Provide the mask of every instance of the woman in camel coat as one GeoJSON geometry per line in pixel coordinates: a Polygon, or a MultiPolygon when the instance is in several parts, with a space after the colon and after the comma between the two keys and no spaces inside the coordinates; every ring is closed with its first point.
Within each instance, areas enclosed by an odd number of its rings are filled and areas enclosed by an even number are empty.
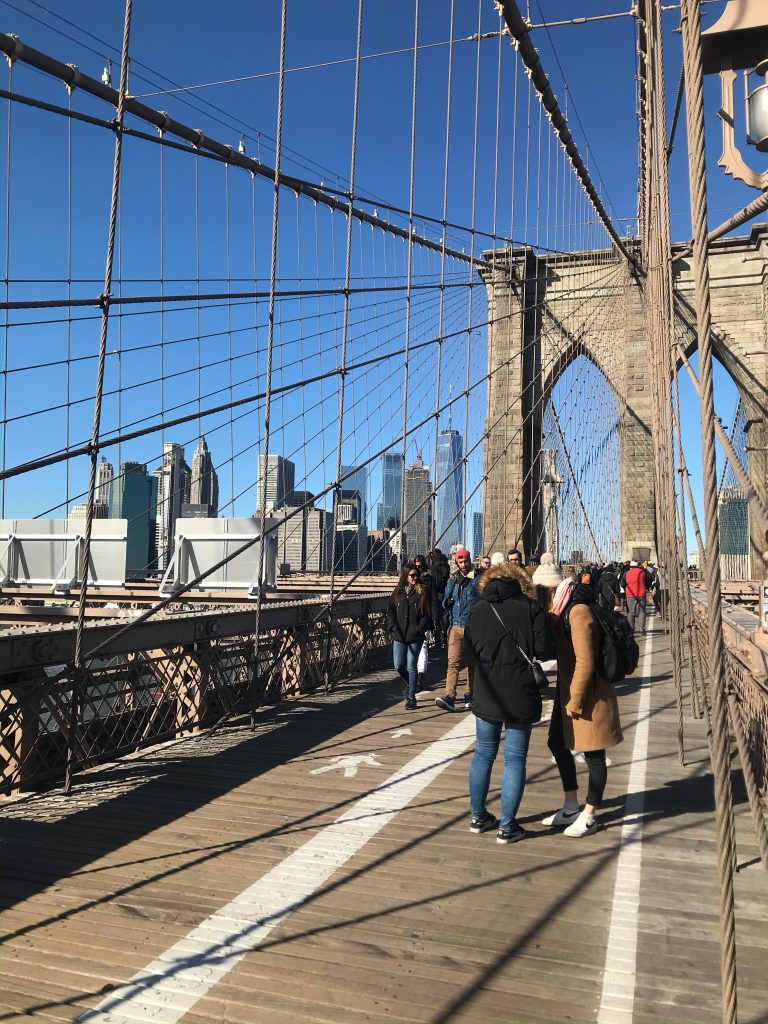
{"type": "Polygon", "coordinates": [[[578,584],[571,580],[564,581],[555,593],[552,611],[558,620],[557,637],[558,676],[556,697],[550,724],[548,744],[560,772],[565,798],[562,808],[542,821],[547,825],[566,825],[565,834],[578,839],[597,831],[596,811],[602,799],[607,779],[605,749],[619,744],[623,739],[614,684],[597,674],[595,664],[600,642],[600,629],[588,606],[597,599],[587,572],[578,584]],[[580,811],[576,771],[572,750],[584,752],[589,774],[585,808],[580,811]]]}

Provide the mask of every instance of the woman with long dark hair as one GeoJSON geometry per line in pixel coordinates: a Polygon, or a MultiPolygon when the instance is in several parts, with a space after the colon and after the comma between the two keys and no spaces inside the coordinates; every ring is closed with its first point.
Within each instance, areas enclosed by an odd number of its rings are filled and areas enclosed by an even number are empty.
{"type": "Polygon", "coordinates": [[[407,710],[416,710],[417,674],[418,656],[426,634],[432,624],[429,596],[420,582],[420,574],[415,563],[410,562],[405,567],[390,597],[388,607],[388,630],[392,639],[394,667],[406,684],[406,697],[405,706],[407,710]]]}
{"type": "Polygon", "coordinates": [[[564,803],[559,810],[543,819],[542,823],[549,826],[565,826],[565,835],[580,838],[594,833],[598,827],[596,816],[607,782],[606,748],[617,745],[623,739],[614,684],[600,675],[595,666],[600,643],[600,627],[590,609],[597,599],[593,573],[588,570],[582,573],[578,582],[572,578],[564,580],[558,587],[553,598],[552,612],[556,622],[558,675],[556,695],[550,725],[548,744],[557,764],[564,791],[564,803]],[[588,786],[585,806],[581,808],[578,799],[578,785],[573,750],[583,751],[588,769],[588,786]]]}

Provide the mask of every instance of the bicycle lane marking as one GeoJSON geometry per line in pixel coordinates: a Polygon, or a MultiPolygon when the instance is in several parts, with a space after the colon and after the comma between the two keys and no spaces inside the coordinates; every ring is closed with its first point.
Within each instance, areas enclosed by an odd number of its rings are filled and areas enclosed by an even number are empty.
{"type": "Polygon", "coordinates": [[[175,1024],[221,979],[295,911],[301,908],[329,879],[475,741],[474,716],[462,716],[460,722],[295,851],[201,924],[79,1018],[81,1024],[134,1024],[141,1022],[175,1024]]]}
{"type": "Polygon", "coordinates": [[[640,897],[643,826],[651,696],[651,663],[653,636],[650,632],[646,636],[631,766],[627,786],[624,823],[621,832],[603,981],[597,1024],[632,1024],[635,996],[640,897]]]}

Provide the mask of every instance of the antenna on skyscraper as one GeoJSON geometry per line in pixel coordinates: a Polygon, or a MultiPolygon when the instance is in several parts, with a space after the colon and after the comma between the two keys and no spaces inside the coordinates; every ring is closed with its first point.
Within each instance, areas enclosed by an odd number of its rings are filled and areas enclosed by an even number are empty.
{"type": "Polygon", "coordinates": [[[449,411],[448,430],[450,431],[452,428],[452,383],[449,387],[449,411]]]}

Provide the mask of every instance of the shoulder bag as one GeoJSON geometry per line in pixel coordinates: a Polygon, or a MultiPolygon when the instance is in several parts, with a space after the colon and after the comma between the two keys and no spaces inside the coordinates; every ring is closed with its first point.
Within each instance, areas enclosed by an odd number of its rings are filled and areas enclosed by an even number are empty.
{"type": "Polygon", "coordinates": [[[525,652],[519,645],[499,614],[494,605],[489,603],[489,606],[504,630],[510,638],[525,661],[531,669],[533,680],[539,690],[547,689],[549,683],[548,679],[540,663],[534,659],[529,658],[525,652]]]}

